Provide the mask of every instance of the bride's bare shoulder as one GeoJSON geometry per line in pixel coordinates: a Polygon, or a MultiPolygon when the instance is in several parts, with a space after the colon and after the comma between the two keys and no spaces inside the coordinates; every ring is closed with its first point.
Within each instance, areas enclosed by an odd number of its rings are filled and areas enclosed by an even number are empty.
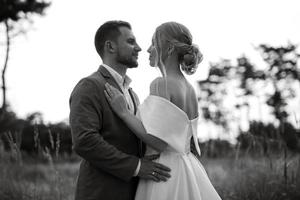
{"type": "Polygon", "coordinates": [[[163,91],[162,87],[164,87],[165,83],[165,79],[162,77],[158,77],[156,78],[151,82],[150,87],[150,95],[161,96],[162,96],[162,91],[163,91]]]}
{"type": "Polygon", "coordinates": [[[174,80],[169,78],[159,77],[158,77],[152,81],[150,85],[150,95],[154,95],[166,98],[166,99],[170,99],[169,93],[172,89],[173,86],[174,88],[174,83],[173,85],[174,80]]]}

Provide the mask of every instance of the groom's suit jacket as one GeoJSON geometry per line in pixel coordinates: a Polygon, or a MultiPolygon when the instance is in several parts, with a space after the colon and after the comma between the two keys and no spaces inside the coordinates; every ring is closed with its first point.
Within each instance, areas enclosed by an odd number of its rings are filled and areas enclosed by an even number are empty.
{"type": "MultiPolygon", "coordinates": [[[[114,114],[107,101],[104,94],[105,84],[107,82],[121,91],[117,83],[108,71],[101,65],[98,71],[87,77],[82,79],[75,87],[70,98],[70,123],[73,140],[73,147],[76,153],[82,157],[77,183],[75,198],[77,200],[133,200],[135,195],[138,179],[137,177],[132,177],[135,171],[138,163],[138,157],[142,157],[142,145],[140,141],[118,117],[114,114]]],[[[133,100],[135,107],[135,112],[139,102],[136,95],[130,88],[129,92],[133,100]]]]}

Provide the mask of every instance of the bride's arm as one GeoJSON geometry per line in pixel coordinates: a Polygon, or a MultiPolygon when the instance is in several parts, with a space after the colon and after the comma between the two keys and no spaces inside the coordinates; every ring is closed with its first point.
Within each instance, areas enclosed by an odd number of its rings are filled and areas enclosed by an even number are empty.
{"type": "Polygon", "coordinates": [[[127,109],[127,105],[125,100],[123,96],[117,89],[113,87],[108,84],[105,85],[106,89],[104,92],[106,97],[108,101],[113,110],[126,124],[131,131],[139,138],[148,145],[160,152],[161,152],[166,148],[168,144],[162,140],[152,135],[148,134],[147,133],[141,121],[133,114],[127,109]]]}
{"type": "Polygon", "coordinates": [[[136,116],[129,112],[127,112],[120,115],[119,114],[120,117],[135,134],[138,137],[144,142],[159,152],[161,152],[167,147],[167,143],[160,139],[150,134],[147,134],[147,133],[142,123],[136,116]]]}

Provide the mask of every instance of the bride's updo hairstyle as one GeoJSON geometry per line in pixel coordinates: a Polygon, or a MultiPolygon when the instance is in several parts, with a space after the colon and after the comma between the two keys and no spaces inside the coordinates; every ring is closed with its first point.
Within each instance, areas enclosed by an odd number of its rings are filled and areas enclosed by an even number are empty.
{"type": "Polygon", "coordinates": [[[178,60],[180,64],[181,68],[186,74],[190,75],[195,73],[197,69],[198,65],[202,60],[203,57],[198,48],[198,46],[192,43],[192,36],[189,30],[183,25],[176,22],[166,22],[161,25],[156,29],[154,37],[154,43],[158,55],[158,59],[156,63],[162,65],[165,71],[163,61],[168,55],[168,50],[164,49],[164,53],[162,50],[165,46],[173,47],[173,51],[178,54],[178,60]]]}

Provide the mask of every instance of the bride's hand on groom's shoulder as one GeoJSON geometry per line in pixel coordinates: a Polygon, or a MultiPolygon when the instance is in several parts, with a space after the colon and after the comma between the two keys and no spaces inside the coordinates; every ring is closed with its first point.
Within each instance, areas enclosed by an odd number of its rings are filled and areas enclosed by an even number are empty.
{"type": "Polygon", "coordinates": [[[141,166],[138,175],[139,177],[145,179],[149,179],[158,182],[162,181],[166,181],[171,177],[170,173],[171,169],[159,163],[152,161],[154,160],[158,158],[159,158],[159,154],[155,154],[157,155],[148,155],[141,159],[141,166]]]}
{"type": "Polygon", "coordinates": [[[108,83],[106,83],[104,92],[105,96],[113,111],[120,117],[121,117],[127,114],[129,110],[128,109],[127,104],[125,98],[121,92],[119,90],[112,86],[108,83]]]}

